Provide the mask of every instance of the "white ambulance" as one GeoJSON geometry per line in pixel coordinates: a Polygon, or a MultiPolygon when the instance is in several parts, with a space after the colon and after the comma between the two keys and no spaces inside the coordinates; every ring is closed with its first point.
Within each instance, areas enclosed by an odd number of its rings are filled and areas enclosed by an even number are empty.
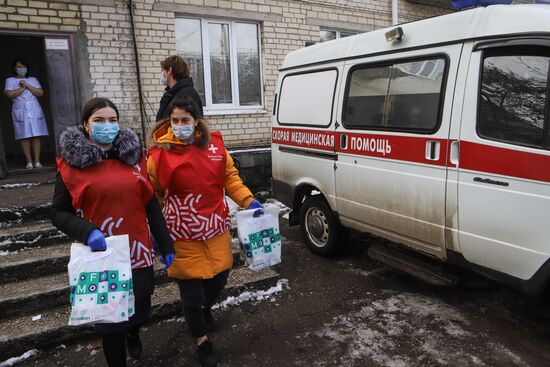
{"type": "Polygon", "coordinates": [[[275,99],[272,133],[273,187],[276,197],[293,209],[290,224],[300,224],[307,244],[316,254],[331,255],[338,245],[338,235],[342,226],[374,234],[445,262],[465,266],[531,294],[537,294],[550,285],[550,5],[497,5],[468,10],[306,47],[288,54],[280,71],[275,99]]]}

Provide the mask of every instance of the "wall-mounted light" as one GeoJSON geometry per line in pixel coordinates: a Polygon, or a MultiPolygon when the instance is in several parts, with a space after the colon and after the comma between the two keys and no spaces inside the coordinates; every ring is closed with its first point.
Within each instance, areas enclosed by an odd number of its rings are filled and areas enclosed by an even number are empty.
{"type": "Polygon", "coordinates": [[[397,27],[385,33],[385,38],[387,42],[401,41],[401,40],[404,35],[403,29],[401,27],[397,27]]]}

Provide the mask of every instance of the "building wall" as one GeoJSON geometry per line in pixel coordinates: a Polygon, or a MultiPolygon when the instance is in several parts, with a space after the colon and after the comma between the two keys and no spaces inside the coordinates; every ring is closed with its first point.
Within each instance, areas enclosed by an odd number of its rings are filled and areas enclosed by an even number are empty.
{"type": "MultiPolygon", "coordinates": [[[[258,114],[212,115],[206,116],[213,128],[222,130],[227,146],[269,145],[269,129],[273,98],[278,70],[287,52],[303,47],[307,41],[318,41],[320,26],[362,32],[385,27],[391,25],[391,0],[344,1],[326,0],[273,1],[268,0],[235,1],[217,0],[136,0],[135,5],[135,22],[146,111],[148,115],[147,127],[152,127],[163,88],[159,81],[161,60],[175,52],[174,18],[186,15],[250,20],[259,22],[261,31],[261,48],[263,63],[264,93],[264,112],[258,114]]],[[[141,129],[136,70],[129,11],[126,3],[120,0],[70,0],[45,1],[23,0],[0,0],[0,30],[69,32],[75,34],[75,46],[80,93],[82,102],[95,95],[111,98],[120,109],[123,122],[137,130],[141,129]]],[[[447,13],[449,9],[428,6],[399,0],[399,21],[404,22],[447,13]]]]}

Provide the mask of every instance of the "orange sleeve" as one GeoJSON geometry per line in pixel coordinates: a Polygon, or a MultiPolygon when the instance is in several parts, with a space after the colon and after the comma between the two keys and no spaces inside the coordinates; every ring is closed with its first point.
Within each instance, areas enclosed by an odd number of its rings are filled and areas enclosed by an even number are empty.
{"type": "Polygon", "coordinates": [[[157,177],[156,166],[154,161],[152,157],[150,155],[147,160],[147,168],[149,179],[153,187],[156,196],[158,200],[161,207],[163,207],[163,200],[164,192],[161,187],[157,177]]]}
{"type": "Polygon", "coordinates": [[[243,208],[247,208],[250,204],[254,198],[254,196],[250,190],[245,186],[240,176],[238,171],[234,165],[233,159],[227,150],[225,150],[226,154],[225,185],[225,190],[227,195],[236,203],[243,208]]]}

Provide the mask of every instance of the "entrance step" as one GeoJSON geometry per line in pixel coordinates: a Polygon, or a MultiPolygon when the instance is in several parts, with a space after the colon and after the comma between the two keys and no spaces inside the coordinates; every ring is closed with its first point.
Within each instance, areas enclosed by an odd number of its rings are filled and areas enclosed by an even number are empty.
{"type": "MultiPolygon", "coordinates": [[[[50,196],[49,201],[42,201],[38,203],[24,206],[0,207],[0,227],[6,227],[26,222],[38,220],[43,220],[51,217],[51,211],[52,205],[50,196]]],[[[1,198],[0,201],[4,204],[3,200],[1,198]]]]}
{"type": "Polygon", "coordinates": [[[451,273],[446,272],[439,267],[430,262],[429,259],[425,259],[406,253],[406,250],[397,249],[387,246],[373,245],[369,247],[368,254],[370,257],[392,267],[402,271],[431,284],[438,286],[452,286],[458,284],[459,278],[451,273]]]}
{"type": "MultiPolygon", "coordinates": [[[[43,349],[65,343],[72,343],[92,334],[92,328],[88,326],[72,327],[67,325],[70,312],[70,306],[61,306],[63,307],[51,308],[43,307],[40,313],[41,317],[38,321],[32,321],[33,316],[38,314],[33,311],[19,316],[6,319],[0,323],[0,360],[20,355],[24,352],[31,349],[43,349]]],[[[220,299],[230,296],[236,296],[247,290],[252,290],[274,286],[279,278],[279,274],[272,270],[268,269],[258,272],[254,272],[244,267],[233,270],[230,274],[228,284],[220,299]]],[[[152,319],[167,318],[181,313],[178,287],[173,281],[156,287],[153,299],[152,319]]]]}
{"type": "Polygon", "coordinates": [[[54,188],[55,172],[46,172],[46,177],[42,173],[30,174],[24,178],[21,174],[17,182],[7,182],[4,180],[0,180],[0,201],[2,207],[0,209],[0,221],[1,227],[34,220],[50,218],[50,211],[54,188]]]}
{"type": "Polygon", "coordinates": [[[8,252],[37,247],[47,246],[53,244],[60,243],[60,241],[68,239],[66,235],[59,231],[54,227],[49,219],[24,223],[8,227],[0,228],[0,252],[8,252]]]}
{"type": "Polygon", "coordinates": [[[29,249],[10,252],[0,257],[0,284],[48,275],[60,272],[66,271],[69,260],[70,248],[70,242],[44,247],[36,247],[29,249]]]}
{"type": "Polygon", "coordinates": [[[53,184],[55,181],[56,173],[56,169],[53,165],[52,167],[45,167],[41,169],[37,169],[29,170],[25,169],[16,171],[10,171],[8,176],[0,180],[0,190],[5,190],[24,187],[33,187],[42,185],[53,184]]]}

